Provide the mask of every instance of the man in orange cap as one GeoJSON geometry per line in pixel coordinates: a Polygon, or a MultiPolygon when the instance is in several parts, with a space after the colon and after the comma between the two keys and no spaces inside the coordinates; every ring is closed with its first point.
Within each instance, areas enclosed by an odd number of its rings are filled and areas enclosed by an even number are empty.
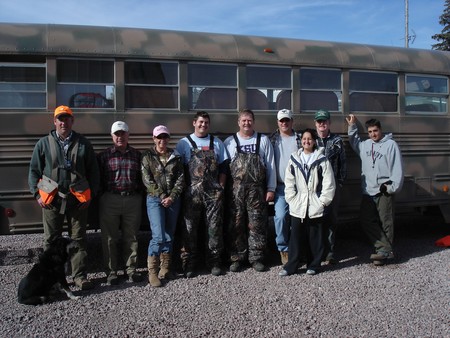
{"type": "Polygon", "coordinates": [[[61,236],[64,220],[67,219],[70,237],[78,243],[79,250],[71,257],[72,273],[76,286],[83,290],[93,288],[92,282],[87,279],[86,262],[87,258],[86,231],[88,216],[88,208],[91,197],[98,191],[99,183],[99,173],[97,161],[92,145],[85,137],[72,130],[74,119],[72,110],[66,106],[60,106],[55,109],[53,121],[55,128],[46,136],[41,138],[35,146],[31,159],[28,180],[31,192],[36,199],[43,212],[44,240],[44,249],[48,248],[54,239],[61,236]]]}

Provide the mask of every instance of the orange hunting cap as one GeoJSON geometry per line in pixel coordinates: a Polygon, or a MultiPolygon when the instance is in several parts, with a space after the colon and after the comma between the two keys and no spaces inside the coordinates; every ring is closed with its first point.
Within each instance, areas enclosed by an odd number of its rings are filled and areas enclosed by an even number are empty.
{"type": "Polygon", "coordinates": [[[54,118],[57,118],[58,116],[63,114],[73,116],[73,113],[71,109],[67,106],[61,105],[56,108],[54,112],[54,118]]]}

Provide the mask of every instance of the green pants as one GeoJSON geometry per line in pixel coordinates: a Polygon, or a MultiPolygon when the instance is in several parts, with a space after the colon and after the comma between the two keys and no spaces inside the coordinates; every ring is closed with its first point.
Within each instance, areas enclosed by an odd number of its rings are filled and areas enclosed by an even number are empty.
{"type": "Polygon", "coordinates": [[[58,209],[43,209],[44,241],[44,249],[47,249],[53,240],[62,234],[64,220],[67,219],[69,235],[72,239],[78,243],[79,249],[71,258],[72,275],[74,279],[83,278],[87,276],[86,266],[87,254],[87,245],[86,228],[88,217],[88,209],[81,210],[75,207],[73,207],[66,210],[65,214],[61,215],[58,209]]]}
{"type": "Polygon", "coordinates": [[[130,275],[135,272],[137,266],[138,248],[138,243],[137,234],[141,224],[141,214],[143,203],[141,194],[136,194],[129,196],[123,196],[106,192],[100,197],[99,213],[99,217],[102,239],[102,244],[106,273],[115,272],[120,269],[121,265],[125,264],[126,273],[130,275]]]}
{"type": "Polygon", "coordinates": [[[363,195],[361,203],[361,213],[360,218],[362,227],[369,240],[374,247],[377,253],[389,254],[393,251],[394,229],[394,196],[392,195],[383,194],[378,196],[373,196],[363,195]]]}

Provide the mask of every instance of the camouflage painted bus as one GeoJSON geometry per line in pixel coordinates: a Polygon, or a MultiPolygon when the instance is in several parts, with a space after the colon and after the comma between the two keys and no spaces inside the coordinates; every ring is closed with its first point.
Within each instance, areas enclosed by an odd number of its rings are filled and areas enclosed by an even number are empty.
{"type": "Polygon", "coordinates": [[[439,206],[446,219],[450,223],[450,202],[448,189],[450,182],[450,137],[448,101],[449,96],[450,52],[330,42],[249,36],[128,28],[3,23],[0,27],[0,203],[1,233],[26,233],[42,229],[40,208],[28,191],[27,178],[29,161],[35,142],[52,128],[52,112],[57,105],[71,105],[75,115],[74,129],[86,135],[98,152],[110,144],[110,126],[116,120],[125,120],[131,128],[131,144],[142,151],[151,145],[151,131],[156,124],[167,124],[173,133],[173,143],[192,131],[192,118],[196,110],[207,110],[211,116],[211,132],[222,138],[237,130],[237,111],[242,108],[251,108],[256,114],[256,130],[270,134],[276,127],[276,112],[281,108],[293,109],[296,130],[314,126],[313,115],[319,108],[331,111],[332,131],[344,135],[349,163],[348,178],[343,191],[341,214],[343,219],[357,216],[360,196],[360,165],[358,159],[347,143],[345,115],[353,112],[361,122],[373,117],[380,119],[385,132],[392,132],[403,153],[405,169],[405,184],[397,199],[397,207],[424,209],[439,206]]]}

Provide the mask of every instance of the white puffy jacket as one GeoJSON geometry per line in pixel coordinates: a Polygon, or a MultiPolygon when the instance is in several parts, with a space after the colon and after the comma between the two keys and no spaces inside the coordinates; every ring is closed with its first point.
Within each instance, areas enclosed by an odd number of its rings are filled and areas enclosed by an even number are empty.
{"type": "Polygon", "coordinates": [[[312,153],[311,166],[309,172],[304,170],[300,159],[303,149],[298,150],[297,152],[292,154],[287,166],[285,174],[285,198],[289,206],[290,215],[302,219],[307,217],[312,218],[318,218],[323,216],[325,207],[329,205],[333,199],[335,191],[335,182],[333,170],[331,164],[323,154],[325,148],[321,148],[316,150],[312,153]]]}

